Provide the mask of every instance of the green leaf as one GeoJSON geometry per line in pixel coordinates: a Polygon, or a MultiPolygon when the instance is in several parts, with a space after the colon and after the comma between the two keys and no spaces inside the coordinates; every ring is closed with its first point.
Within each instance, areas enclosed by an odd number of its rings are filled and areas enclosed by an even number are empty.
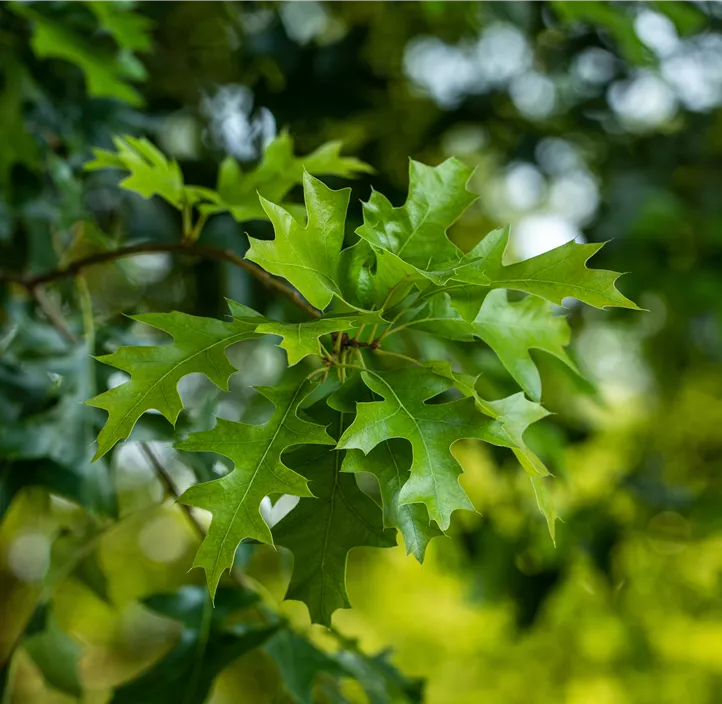
{"type": "MultiPolygon", "coordinates": [[[[403,535],[407,554],[413,553],[417,560],[422,564],[428,543],[435,537],[443,534],[430,520],[426,507],[421,503],[402,504],[399,499],[402,487],[409,480],[412,457],[411,448],[408,442],[400,439],[394,439],[381,443],[367,454],[357,450],[347,450],[340,471],[353,473],[366,472],[375,476],[378,481],[383,507],[383,517],[384,527],[398,529],[403,535]]],[[[342,387],[332,394],[328,401],[329,405],[339,411],[349,414],[355,413],[357,401],[374,401],[372,391],[362,382],[360,375],[354,375],[342,387]]]]}
{"type": "Polygon", "coordinates": [[[116,510],[114,488],[105,462],[91,466],[92,446],[97,429],[97,413],[81,403],[95,390],[93,364],[85,345],[79,345],[65,354],[41,356],[38,347],[39,341],[32,332],[35,326],[25,317],[18,317],[18,323],[24,326],[29,339],[19,341],[8,350],[5,361],[0,364],[0,379],[6,377],[8,382],[3,389],[8,399],[17,398],[16,402],[3,409],[4,421],[0,426],[0,456],[5,461],[0,468],[0,517],[4,514],[14,496],[25,486],[41,486],[94,512],[113,516],[116,510]],[[36,381],[43,378],[57,380],[42,395],[42,400],[32,401],[36,381]]]}
{"type": "Polygon", "coordinates": [[[508,243],[508,228],[493,237],[494,248],[467,270],[474,273],[481,268],[491,287],[511,289],[530,293],[560,305],[565,297],[572,297],[597,308],[618,307],[640,310],[638,306],[619,292],[614,284],[621,274],[605,270],[588,269],[586,262],[603,247],[604,243],[580,244],[573,241],[527,260],[506,266],[502,265],[502,255],[508,243]]]}
{"type": "Polygon", "coordinates": [[[174,343],[166,345],[122,347],[112,354],[99,357],[99,361],[126,372],[131,376],[130,380],[87,401],[89,405],[106,410],[109,418],[98,437],[98,446],[95,459],[103,456],[121,439],[129,436],[138,418],[147,410],[155,409],[174,425],[184,405],[176,388],[181,378],[192,373],[202,373],[223,390],[228,390],[228,379],[236,370],[228,361],[225,351],[231,344],[253,337],[257,323],[250,319],[237,319],[227,322],[175,312],[165,314],[154,313],[133,316],[133,319],[164,331],[173,337],[174,343]]]}
{"type": "Polygon", "coordinates": [[[364,690],[368,698],[369,704],[421,704],[423,700],[423,679],[408,679],[390,662],[388,650],[373,656],[367,656],[356,647],[343,650],[337,656],[338,661],[342,664],[346,671],[356,679],[364,690]]]}
{"type": "Polygon", "coordinates": [[[521,392],[508,397],[494,401],[488,401],[481,398],[476,390],[477,377],[468,374],[452,371],[451,366],[448,362],[433,361],[428,365],[436,373],[453,381],[454,385],[464,396],[474,398],[480,410],[485,414],[499,421],[508,437],[510,447],[532,482],[540,511],[546,518],[552,540],[555,540],[555,522],[557,518],[556,510],[541,479],[550,475],[549,471],[540,458],[526,445],[523,436],[529,426],[549,415],[548,411],[539,404],[528,400],[521,392]]]}
{"type": "Polygon", "coordinates": [[[114,98],[138,107],[143,104],[142,96],[126,81],[137,76],[130,75],[126,65],[117,57],[103,55],[98,49],[65,28],[47,19],[34,10],[19,3],[11,6],[13,11],[31,20],[33,27],[31,46],[35,54],[40,58],[57,58],[71,62],[81,69],[85,77],[88,94],[93,97],[114,98]]]}
{"type": "Polygon", "coordinates": [[[492,348],[508,371],[533,400],[539,401],[541,397],[541,380],[535,364],[530,355],[530,349],[539,349],[555,356],[578,374],[580,373],[564,349],[570,339],[570,330],[564,317],[553,315],[549,304],[538,298],[531,296],[514,303],[508,302],[506,291],[492,291],[487,296],[473,325],[474,333],[492,348]]]}
{"type": "Polygon", "coordinates": [[[417,273],[440,283],[454,275],[452,267],[462,261],[463,253],[447,238],[446,231],[460,216],[477,197],[465,188],[474,170],[452,157],[435,168],[411,160],[409,168],[409,191],[407,201],[403,206],[394,208],[384,196],[374,191],[363,209],[364,223],[356,231],[359,236],[371,244],[374,248],[388,252],[405,265],[408,274],[417,273]]]}
{"type": "Polygon", "coordinates": [[[412,554],[422,564],[428,543],[434,538],[443,534],[436,526],[430,523],[427,508],[421,503],[401,504],[400,499],[401,489],[410,477],[411,449],[407,442],[397,439],[383,442],[378,445],[366,455],[359,450],[348,450],[341,471],[354,473],[367,472],[373,475],[378,479],[383,505],[383,518],[385,527],[398,529],[403,535],[407,554],[412,554]]]}
{"type": "Polygon", "coordinates": [[[340,156],[341,142],[329,142],[306,156],[295,156],[293,152],[293,139],[285,130],[266,147],[259,165],[245,174],[235,159],[228,157],[220,165],[217,188],[219,196],[217,205],[202,206],[203,211],[218,212],[228,209],[238,222],[256,219],[265,219],[266,215],[258,198],[260,196],[274,203],[280,203],[292,188],[303,181],[304,170],[313,175],[333,175],[346,178],[365,172],[372,172],[371,167],[356,158],[340,156]]]}
{"type": "Polygon", "coordinates": [[[331,333],[349,330],[358,326],[354,320],[340,318],[328,318],[299,323],[284,323],[273,321],[263,323],[257,327],[256,332],[281,336],[283,339],[279,346],[287,351],[288,359],[288,365],[292,367],[308,355],[321,355],[320,338],[331,333]]]}
{"type": "Polygon", "coordinates": [[[558,514],[555,505],[549,492],[549,477],[537,476],[530,476],[530,480],[533,488],[538,507],[546,519],[549,532],[554,543],[556,544],[555,535],[555,526],[558,519],[558,514]]]}
{"type": "Polygon", "coordinates": [[[96,17],[100,26],[111,35],[119,47],[132,51],[147,51],[151,49],[152,43],[151,31],[153,23],[149,18],[137,12],[131,10],[123,4],[110,2],[94,2],[86,2],[86,5],[96,17]]]}
{"type": "Polygon", "coordinates": [[[9,188],[13,165],[22,164],[30,170],[37,171],[41,166],[40,150],[24,119],[23,104],[27,94],[31,92],[33,85],[29,72],[25,66],[4,56],[2,68],[2,91],[0,95],[0,132],[3,136],[3,148],[0,152],[0,186],[5,194],[10,194],[9,188]]]}
{"type": "Polygon", "coordinates": [[[335,660],[312,644],[308,639],[301,636],[288,627],[279,631],[268,642],[265,647],[277,663],[286,688],[296,701],[302,704],[313,704],[313,687],[318,676],[322,673],[338,676],[344,674],[344,670],[335,660]]]}
{"type": "Polygon", "coordinates": [[[176,645],[163,657],[134,680],[116,689],[110,704],[126,704],[176,702],[187,704],[203,704],[207,699],[214,681],[221,671],[242,655],[263,645],[277,630],[277,626],[261,627],[247,624],[229,625],[230,615],[251,605],[257,596],[243,589],[219,589],[216,598],[216,608],[212,608],[207,595],[199,587],[184,587],[176,594],[156,595],[145,600],[147,606],[163,615],[180,621],[183,627],[176,645]]]}
{"type": "Polygon", "coordinates": [[[376,250],[363,239],[354,245],[343,250],[339,262],[339,282],[343,301],[355,308],[368,310],[381,308],[385,304],[387,310],[401,301],[418,282],[409,273],[408,266],[394,255],[382,250],[376,250]]]}
{"type": "Polygon", "coordinates": [[[82,652],[81,646],[60,628],[56,620],[49,611],[44,609],[45,626],[41,632],[33,634],[23,642],[24,648],[39,669],[47,685],[52,688],[75,697],[80,697],[83,691],[79,671],[79,662],[82,652]]]}
{"type": "Polygon", "coordinates": [[[303,228],[289,212],[261,197],[263,207],[274,227],[275,239],[271,241],[263,241],[249,237],[251,245],[246,257],[270,273],[283,277],[296,287],[313,306],[323,310],[330,303],[334,294],[339,294],[338,277],[339,258],[343,242],[345,221],[351,189],[332,190],[306,172],[303,178],[304,195],[308,217],[307,225],[303,228]]]}
{"type": "MultiPolygon", "coordinates": [[[[351,607],[345,587],[348,552],[355,547],[392,547],[396,545],[395,532],[383,529],[381,511],[377,504],[359,489],[353,476],[341,473],[343,453],[320,447],[304,447],[289,457],[289,463],[309,480],[314,497],[301,499],[298,505],[274,527],[273,533],[277,544],[290,550],[294,557],[293,575],[285,598],[304,602],[308,607],[312,622],[330,626],[332,613],[340,608],[351,607]]],[[[343,413],[337,413],[332,424],[335,436],[339,435],[345,423],[343,413]]]]}
{"type": "Polygon", "coordinates": [[[196,433],[177,445],[177,449],[220,454],[234,461],[234,468],[228,475],[216,480],[195,485],[184,492],[179,502],[208,510],[214,517],[193,564],[205,570],[210,592],[214,594],[222,573],[231,568],[237,547],[245,537],[273,545],[272,535],[260,512],[260,503],[265,496],[275,494],[289,494],[297,496],[311,496],[306,479],[286,465],[280,456],[289,448],[301,444],[335,444],[322,425],[301,419],[298,415],[299,407],[311,390],[312,384],[304,382],[299,385],[275,388],[258,386],[258,392],[274,404],[275,410],[271,418],[263,425],[251,425],[219,419],[212,430],[196,433]]]}
{"type": "Polygon", "coordinates": [[[177,161],[166,158],[161,151],[144,138],[126,137],[113,137],[113,142],[117,150],[115,153],[99,149],[93,149],[95,158],[84,166],[86,170],[91,171],[113,168],[126,170],[131,173],[119,183],[120,187],[136,193],[147,199],[157,194],[179,210],[188,199],[185,192],[183,176],[177,161]]]}
{"type": "Polygon", "coordinates": [[[383,441],[401,437],[411,442],[413,458],[410,477],[401,489],[399,499],[400,504],[422,503],[426,505],[430,518],[436,522],[442,531],[448,528],[452,512],[458,509],[473,510],[473,506],[457,480],[462,470],[450,450],[452,444],[463,438],[474,438],[500,445],[508,445],[506,434],[497,422],[480,414],[473,399],[462,399],[448,403],[432,404],[425,402],[450,388],[451,382],[422,367],[401,369],[383,375],[366,372],[361,373],[364,383],[385,400],[358,404],[356,419],[343,435],[339,443],[338,448],[362,450],[366,454],[383,441]]]}
{"type": "Polygon", "coordinates": [[[552,0],[551,6],[563,24],[569,24],[581,22],[589,24],[610,34],[619,45],[620,52],[631,64],[648,65],[653,61],[653,54],[641,39],[635,29],[634,16],[618,6],[598,0],[590,0],[583,2],[573,2],[569,0],[552,0]]]}

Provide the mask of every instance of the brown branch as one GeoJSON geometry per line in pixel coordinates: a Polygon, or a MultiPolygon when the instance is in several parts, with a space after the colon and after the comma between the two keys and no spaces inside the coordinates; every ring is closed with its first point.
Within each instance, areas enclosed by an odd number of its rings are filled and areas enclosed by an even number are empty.
{"type": "Polygon", "coordinates": [[[0,273],[0,283],[13,283],[23,287],[31,292],[38,287],[65,278],[74,276],[82,272],[87,267],[117,260],[121,258],[150,253],[169,253],[192,257],[228,262],[247,271],[266,286],[284,295],[311,317],[320,317],[320,312],[303,299],[296,290],[275,278],[259,267],[231,251],[205,246],[190,246],[180,243],[145,243],[97,253],[72,262],[65,266],[35,276],[25,277],[8,273],[0,273]]]}
{"type": "MultiPolygon", "coordinates": [[[[176,488],[172,478],[160,460],[147,442],[141,442],[140,444],[143,451],[150,462],[156,474],[169,495],[178,503],[179,494],[176,488]]],[[[206,536],[206,531],[193,514],[190,505],[182,504],[178,504],[185,514],[202,541],[206,536]]],[[[248,589],[252,588],[249,581],[240,569],[233,565],[229,571],[231,576],[240,586],[248,589]]]]}
{"type": "MultiPolygon", "coordinates": [[[[171,476],[146,441],[140,444],[143,451],[153,468],[158,478],[163,485],[167,493],[177,502],[179,495],[171,476]]],[[[193,514],[191,507],[185,504],[178,504],[183,511],[201,539],[205,538],[206,534],[205,530],[193,514]]]]}
{"type": "Polygon", "coordinates": [[[35,300],[38,306],[43,312],[49,321],[59,332],[65,340],[71,344],[77,343],[77,339],[68,326],[62,314],[48,297],[42,285],[36,285],[28,289],[35,300]]]}

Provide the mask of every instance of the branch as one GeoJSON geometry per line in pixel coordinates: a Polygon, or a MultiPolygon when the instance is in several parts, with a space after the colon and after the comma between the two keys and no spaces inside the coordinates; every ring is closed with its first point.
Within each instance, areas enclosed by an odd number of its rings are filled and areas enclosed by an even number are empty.
{"type": "MultiPolygon", "coordinates": [[[[143,442],[140,444],[144,453],[151,464],[158,478],[163,485],[167,493],[177,502],[179,495],[172,478],[147,442],[143,442]]],[[[201,539],[205,538],[206,534],[204,529],[193,514],[191,508],[187,505],[180,503],[179,505],[186,515],[189,521],[201,539]]]]}
{"type": "Polygon", "coordinates": [[[180,243],[145,243],[97,253],[72,262],[65,266],[35,276],[25,277],[8,273],[0,273],[0,284],[13,283],[25,288],[31,293],[40,286],[81,273],[87,267],[141,254],[154,253],[171,253],[185,256],[229,262],[247,271],[267,287],[275,290],[285,296],[310,316],[316,318],[321,316],[320,312],[304,300],[297,291],[269,274],[259,267],[231,251],[204,246],[190,246],[180,243]]]}
{"type": "Polygon", "coordinates": [[[59,332],[65,340],[71,344],[76,344],[77,340],[67,324],[61,313],[54,304],[48,297],[43,286],[39,285],[33,287],[29,290],[34,299],[49,321],[59,332]]]}
{"type": "MultiPolygon", "coordinates": [[[[202,541],[206,536],[206,531],[196,518],[190,506],[178,502],[179,495],[172,478],[160,460],[147,442],[141,442],[140,444],[143,451],[147,458],[150,462],[158,478],[161,482],[169,495],[174,499],[186,515],[189,521],[202,541]]],[[[239,568],[233,566],[230,570],[230,575],[240,586],[248,589],[252,588],[248,580],[239,568]]]]}

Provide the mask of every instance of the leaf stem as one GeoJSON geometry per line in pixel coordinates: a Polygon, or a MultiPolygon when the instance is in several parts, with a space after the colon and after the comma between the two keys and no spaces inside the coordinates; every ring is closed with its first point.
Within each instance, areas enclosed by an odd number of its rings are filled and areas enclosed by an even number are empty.
{"type": "Polygon", "coordinates": [[[429,322],[434,322],[454,320],[453,318],[431,317],[408,322],[394,328],[390,328],[384,333],[380,339],[380,341],[402,330],[414,325],[429,322]]]}
{"type": "MultiPolygon", "coordinates": [[[[355,348],[355,351],[359,361],[360,365],[365,369],[366,369],[366,365],[364,359],[363,354],[360,348],[355,348]]],[[[378,351],[380,350],[375,350],[378,351]]]]}
{"type": "Polygon", "coordinates": [[[62,314],[56,305],[48,296],[42,284],[30,286],[28,289],[35,301],[53,327],[58,331],[67,342],[73,345],[77,343],[77,339],[70,329],[62,314]]]}
{"type": "Polygon", "coordinates": [[[401,354],[377,348],[374,352],[383,356],[387,356],[396,358],[407,361],[419,366],[424,366],[421,362],[411,357],[401,354]]]}

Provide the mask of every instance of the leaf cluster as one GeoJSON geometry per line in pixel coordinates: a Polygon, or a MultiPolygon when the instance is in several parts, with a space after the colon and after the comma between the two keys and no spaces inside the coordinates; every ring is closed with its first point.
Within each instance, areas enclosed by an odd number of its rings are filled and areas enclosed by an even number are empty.
{"type": "MultiPolygon", "coordinates": [[[[571,333],[563,316],[554,306],[570,296],[594,307],[638,308],[614,286],[619,274],[587,267],[587,261],[601,246],[569,243],[526,261],[506,263],[509,228],[492,231],[464,253],[446,233],[476,198],[466,187],[473,171],[456,158],[434,167],[410,161],[408,200],[397,208],[375,190],[364,207],[355,242],[346,247],[349,189],[333,190],[306,171],[289,172],[289,182],[272,185],[257,200],[276,232],[273,240],[252,239],[246,257],[268,273],[285,279],[315,308],[314,318],[297,322],[271,320],[241,304],[230,302],[231,319],[226,322],[173,313],[138,316],[138,320],[168,333],[174,342],[161,346],[123,347],[99,360],[129,374],[129,380],[89,401],[110,414],[99,438],[97,460],[128,434],[145,410],[156,409],[173,424],[184,405],[175,387],[186,374],[201,373],[223,390],[234,370],[224,351],[232,344],[266,335],[275,336],[287,354],[289,370],[278,386],[257,389],[275,408],[269,420],[257,426],[218,418],[213,429],[193,433],[175,447],[181,451],[221,454],[234,466],[226,476],[192,486],[178,500],[211,513],[213,519],[193,565],[204,569],[212,598],[225,571],[231,569],[239,543],[249,540],[288,548],[294,556],[294,569],[287,597],[305,602],[313,621],[329,626],[334,610],[350,606],[344,583],[348,553],[355,547],[392,547],[401,533],[407,550],[422,562],[429,540],[448,531],[454,511],[475,509],[459,481],[462,470],[452,450],[459,441],[476,441],[510,449],[528,475],[553,539],[556,513],[548,491],[549,470],[523,439],[529,425],[543,418],[541,378],[530,350],[541,350],[560,359],[575,375],[579,373],[566,351],[571,333]],[[478,391],[478,374],[455,369],[448,357],[408,356],[406,344],[418,334],[489,347],[522,390],[504,399],[483,399],[478,391]],[[261,513],[262,499],[285,495],[299,498],[298,505],[275,525],[269,527],[261,513]],[[267,196],[283,197],[292,178],[301,176],[306,207],[303,218],[267,196]],[[378,493],[362,491],[354,476],[363,473],[377,477],[378,493]]],[[[123,185],[148,197],[155,192],[178,207],[188,198],[209,203],[208,195],[183,184],[179,169],[141,141],[117,141],[118,155],[100,153],[91,168],[120,165],[132,172],[123,185]]],[[[264,184],[262,171],[281,149],[278,143],[257,170],[247,176],[250,184],[264,184]]]]}

